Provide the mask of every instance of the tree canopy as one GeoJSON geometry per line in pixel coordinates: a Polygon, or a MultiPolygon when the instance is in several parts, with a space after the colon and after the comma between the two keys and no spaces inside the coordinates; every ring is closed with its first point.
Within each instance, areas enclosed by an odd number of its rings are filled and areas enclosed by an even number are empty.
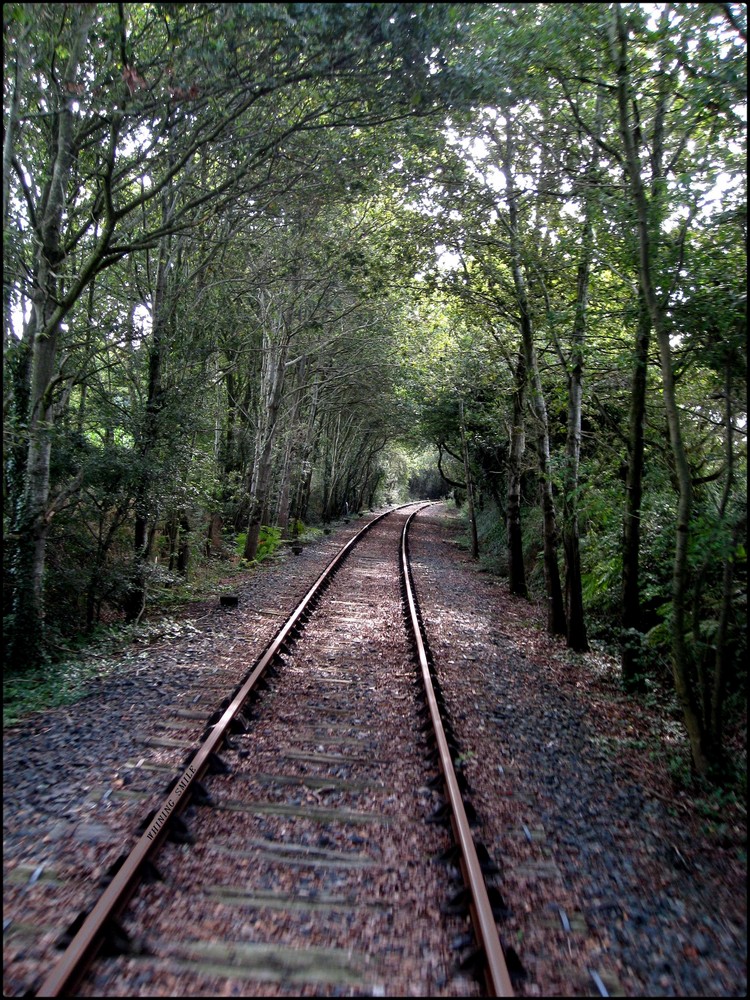
{"type": "Polygon", "coordinates": [[[642,692],[667,662],[699,774],[710,774],[725,763],[724,726],[744,684],[746,579],[746,160],[746,8],[740,4],[21,4],[4,4],[4,485],[6,657],[15,670],[52,660],[62,647],[106,618],[138,619],[159,588],[199,573],[225,544],[252,565],[270,532],[278,537],[417,490],[466,502],[476,556],[492,551],[514,594],[545,596],[549,628],[579,652],[600,641],[620,651],[624,685],[642,692]]]}

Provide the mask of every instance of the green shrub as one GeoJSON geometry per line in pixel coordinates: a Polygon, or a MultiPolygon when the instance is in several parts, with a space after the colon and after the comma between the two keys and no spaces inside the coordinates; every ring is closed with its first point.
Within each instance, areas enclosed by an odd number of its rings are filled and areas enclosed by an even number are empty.
{"type": "MultiPolygon", "coordinates": [[[[274,526],[262,525],[260,529],[258,547],[254,562],[260,562],[272,555],[279,547],[281,543],[282,528],[274,526]]],[[[241,558],[244,553],[247,535],[244,531],[236,535],[235,546],[235,551],[241,558]]]]}
{"type": "Polygon", "coordinates": [[[260,531],[258,548],[255,560],[259,562],[271,555],[279,548],[281,541],[282,529],[278,527],[262,525],[260,531]]]}
{"type": "Polygon", "coordinates": [[[485,570],[501,576],[507,576],[508,569],[507,560],[507,530],[502,513],[493,501],[488,500],[481,510],[478,510],[476,516],[480,558],[480,563],[485,570]]]}

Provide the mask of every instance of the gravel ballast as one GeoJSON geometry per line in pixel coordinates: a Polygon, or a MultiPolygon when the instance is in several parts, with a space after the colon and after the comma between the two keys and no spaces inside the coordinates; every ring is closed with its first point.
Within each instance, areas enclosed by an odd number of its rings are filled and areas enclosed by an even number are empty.
{"type": "MultiPolygon", "coordinates": [[[[441,505],[418,515],[410,549],[429,645],[451,715],[479,821],[478,834],[498,868],[506,910],[499,932],[512,961],[517,992],[522,995],[741,996],[746,994],[746,892],[745,827],[733,815],[718,839],[671,781],[663,757],[654,759],[643,747],[671,732],[657,710],[620,693],[615,662],[600,653],[575,656],[544,633],[541,608],[509,596],[505,583],[481,572],[455,540],[461,528],[457,514],[441,505]]],[[[237,609],[219,608],[217,599],[199,606],[145,645],[130,647],[77,704],[35,715],[4,733],[4,994],[21,996],[56,959],[55,943],[68,923],[95,898],[95,885],[112,862],[136,840],[135,829],[164,786],[164,769],[175,768],[185,754],[163,729],[164,712],[202,710],[231,689],[282,622],[283,613],[305,592],[334,553],[362,524],[356,521],[242,579],[237,609]],[[137,771],[139,798],[127,797],[137,771]]]]}

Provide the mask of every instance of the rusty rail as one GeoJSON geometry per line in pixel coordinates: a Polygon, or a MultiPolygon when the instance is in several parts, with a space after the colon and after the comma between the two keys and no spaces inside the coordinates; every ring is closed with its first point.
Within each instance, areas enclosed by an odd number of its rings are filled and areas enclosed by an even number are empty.
{"type": "Polygon", "coordinates": [[[408,528],[421,507],[409,516],[403,528],[401,543],[401,570],[407,609],[412,626],[428,706],[435,735],[446,795],[451,811],[451,823],[455,839],[461,854],[460,868],[471,898],[469,909],[478,944],[484,953],[486,986],[491,996],[510,997],[514,995],[486,886],[454,768],[452,759],[432,681],[425,643],[419,618],[408,553],[408,528]]]}
{"type": "MultiPolygon", "coordinates": [[[[343,546],[321,573],[238,687],[232,699],[155,813],[150,825],[137,842],[82,923],[66,950],[38,988],[36,995],[42,997],[70,996],[96,957],[112,924],[121,914],[142,880],[146,862],[152,858],[167,835],[171,821],[187,806],[198,783],[208,769],[213,755],[219,752],[234,719],[273,661],[300,629],[317,598],[351,550],[371,528],[393,511],[388,511],[373,518],[343,546]]],[[[402,535],[402,576],[430,712],[436,736],[440,765],[452,814],[451,819],[455,839],[460,849],[462,874],[471,894],[470,912],[478,942],[485,956],[487,988],[493,996],[513,995],[486,888],[462,800],[432,683],[408,563],[407,530],[412,519],[425,505],[421,505],[407,520],[402,535]]]]}
{"type": "Polygon", "coordinates": [[[54,997],[64,995],[75,988],[98,953],[106,936],[108,925],[121,914],[141,881],[145,863],[155,853],[167,834],[170,821],[186,807],[195,788],[208,768],[211,756],[219,751],[233,720],[266,670],[312,609],[311,605],[351,550],[372,527],[393,511],[386,511],[372,519],[344,545],[319,576],[253,667],[228,706],[155,814],[152,823],[137,842],[86,918],[56,965],[43,981],[36,993],[38,997],[54,997]]]}

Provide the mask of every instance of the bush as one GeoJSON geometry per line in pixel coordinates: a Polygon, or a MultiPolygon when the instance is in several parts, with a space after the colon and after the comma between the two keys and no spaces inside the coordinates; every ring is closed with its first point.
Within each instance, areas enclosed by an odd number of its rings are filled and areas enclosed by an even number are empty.
{"type": "MultiPolygon", "coordinates": [[[[272,555],[279,547],[281,543],[282,530],[281,527],[262,525],[260,529],[258,548],[254,562],[260,562],[272,555]]],[[[241,558],[244,552],[247,536],[246,532],[242,532],[237,534],[235,542],[235,551],[241,558]]]]}
{"type": "Polygon", "coordinates": [[[480,561],[481,566],[488,571],[503,577],[507,576],[508,568],[507,545],[507,531],[503,515],[494,502],[488,500],[481,508],[476,510],[476,514],[480,561]]]}
{"type": "Polygon", "coordinates": [[[271,555],[279,548],[281,541],[282,529],[274,526],[267,526],[263,525],[260,530],[259,544],[255,560],[259,562],[271,555]]]}

